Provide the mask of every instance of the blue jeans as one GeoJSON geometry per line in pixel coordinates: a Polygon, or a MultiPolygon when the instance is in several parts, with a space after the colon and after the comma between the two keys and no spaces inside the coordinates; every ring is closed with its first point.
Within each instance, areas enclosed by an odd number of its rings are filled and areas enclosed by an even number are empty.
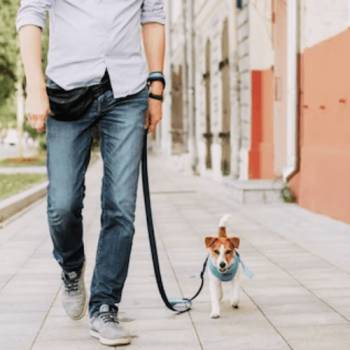
{"type": "Polygon", "coordinates": [[[89,160],[92,141],[92,129],[95,124],[99,125],[101,141],[101,152],[104,168],[101,198],[102,213],[101,218],[101,229],[97,248],[96,263],[93,275],[89,308],[90,317],[96,312],[101,304],[112,304],[120,302],[123,288],[127,275],[134,232],[134,224],[137,188],[144,133],[144,116],[147,109],[148,92],[146,87],[139,93],[123,98],[114,98],[110,90],[99,96],[80,120],[70,122],[58,121],[50,117],[47,121],[47,136],[48,156],[47,163],[49,180],[47,209],[49,226],[54,248],[53,253],[56,260],[65,271],[81,270],[85,260],[83,238],[82,213],[85,189],[84,180],[89,160]]]}

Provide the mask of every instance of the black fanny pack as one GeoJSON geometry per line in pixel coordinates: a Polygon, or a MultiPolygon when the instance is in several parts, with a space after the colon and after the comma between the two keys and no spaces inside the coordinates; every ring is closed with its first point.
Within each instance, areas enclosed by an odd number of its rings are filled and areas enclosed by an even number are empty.
{"type": "Polygon", "coordinates": [[[89,107],[93,103],[94,99],[106,91],[112,89],[107,71],[106,73],[101,81],[101,83],[87,87],[77,88],[70,90],[65,90],[52,81],[49,82],[46,88],[50,105],[50,112],[49,116],[57,120],[64,121],[74,121],[82,118],[89,107]]]}

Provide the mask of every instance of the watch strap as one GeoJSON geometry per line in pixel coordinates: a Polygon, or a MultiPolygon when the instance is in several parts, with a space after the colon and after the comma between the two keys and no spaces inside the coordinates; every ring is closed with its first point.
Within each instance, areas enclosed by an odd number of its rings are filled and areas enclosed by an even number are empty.
{"type": "Polygon", "coordinates": [[[161,72],[150,72],[148,77],[147,79],[147,83],[149,87],[151,83],[155,81],[158,81],[162,83],[165,89],[166,85],[166,81],[163,73],[161,72]]]}

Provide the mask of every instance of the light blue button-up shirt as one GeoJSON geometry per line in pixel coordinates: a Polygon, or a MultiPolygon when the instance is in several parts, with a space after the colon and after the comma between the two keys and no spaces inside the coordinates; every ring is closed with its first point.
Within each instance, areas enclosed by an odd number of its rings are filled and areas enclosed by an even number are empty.
{"type": "Polygon", "coordinates": [[[145,85],[148,73],[147,66],[143,51],[140,30],[141,24],[152,22],[165,23],[165,16],[163,0],[22,0],[17,16],[16,25],[18,31],[23,25],[34,25],[44,28],[46,15],[49,11],[50,36],[49,41],[48,63],[46,74],[49,78],[66,90],[98,83],[103,76],[106,69],[108,70],[115,98],[122,97],[139,92],[145,85]]]}

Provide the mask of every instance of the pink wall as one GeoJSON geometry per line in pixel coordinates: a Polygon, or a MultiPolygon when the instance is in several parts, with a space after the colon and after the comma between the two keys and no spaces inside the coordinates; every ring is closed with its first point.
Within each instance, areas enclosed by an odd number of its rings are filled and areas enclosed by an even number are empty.
{"type": "Polygon", "coordinates": [[[300,173],[289,183],[297,195],[300,205],[314,211],[329,215],[335,218],[350,222],[350,62],[350,29],[311,48],[306,49],[301,58],[301,78],[300,93],[301,97],[300,116],[300,173]]]}

